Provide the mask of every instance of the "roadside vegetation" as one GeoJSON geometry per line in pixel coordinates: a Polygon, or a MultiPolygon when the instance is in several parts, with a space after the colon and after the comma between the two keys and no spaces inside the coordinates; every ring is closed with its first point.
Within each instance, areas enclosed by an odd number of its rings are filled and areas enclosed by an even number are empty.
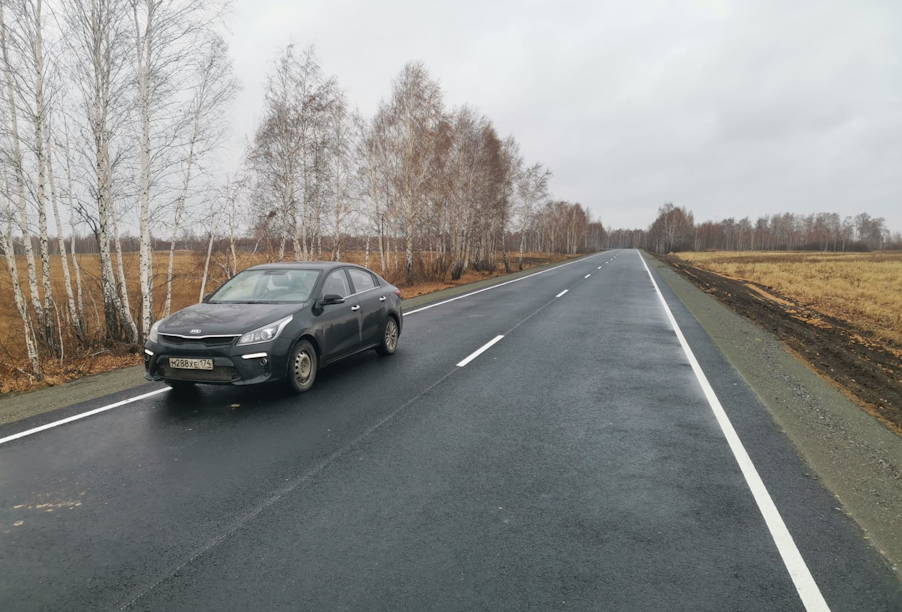
{"type": "Polygon", "coordinates": [[[666,203],[659,208],[657,218],[645,229],[608,229],[607,243],[613,248],[638,248],[657,253],[716,250],[721,251],[803,251],[826,252],[861,252],[902,249],[902,232],[889,230],[883,217],[874,217],[865,212],[844,217],[834,212],[821,212],[804,215],[790,212],[740,218],[729,217],[718,221],[709,220],[697,222],[693,212],[687,207],[666,203]]]}
{"type": "Polygon", "coordinates": [[[725,251],[721,252],[685,252],[659,256],[682,275],[732,309],[773,333],[814,370],[837,385],[867,410],[902,436],[902,251],[885,251],[865,253],[750,252],[725,251]]]}
{"type": "Polygon", "coordinates": [[[902,251],[886,251],[867,253],[828,253],[726,252],[686,252],[675,254],[677,258],[692,265],[726,277],[749,281],[757,286],[770,288],[800,304],[868,331],[874,338],[902,347],[902,251]]]}

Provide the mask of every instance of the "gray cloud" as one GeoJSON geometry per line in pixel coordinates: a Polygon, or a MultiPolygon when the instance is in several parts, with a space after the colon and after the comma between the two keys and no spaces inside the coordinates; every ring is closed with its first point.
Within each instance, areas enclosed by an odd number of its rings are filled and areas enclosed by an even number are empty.
{"type": "Polygon", "coordinates": [[[700,219],[790,211],[804,213],[824,210],[847,215],[864,211],[886,218],[892,229],[902,229],[902,43],[899,38],[902,3],[819,0],[729,2],[716,0],[641,2],[499,2],[460,0],[454,3],[349,1],[310,2],[239,0],[232,26],[236,69],[245,86],[234,111],[236,133],[249,133],[260,109],[263,79],[278,48],[293,40],[301,45],[315,44],[326,72],[334,74],[363,112],[371,114],[406,60],[422,60],[442,83],[448,106],[472,103],[492,118],[501,134],[515,133],[529,161],[543,161],[555,174],[551,186],[556,197],[585,203],[610,226],[645,226],[665,200],[691,207],[700,219]]]}

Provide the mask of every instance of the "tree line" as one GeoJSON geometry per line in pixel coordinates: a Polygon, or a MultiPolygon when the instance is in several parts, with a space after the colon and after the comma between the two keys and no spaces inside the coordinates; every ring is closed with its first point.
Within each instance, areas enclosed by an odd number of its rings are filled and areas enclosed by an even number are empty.
{"type": "Polygon", "coordinates": [[[605,246],[615,248],[641,248],[660,253],[687,251],[722,250],[749,251],[753,250],[784,251],[799,250],[839,252],[902,249],[902,231],[890,232],[883,217],[873,217],[866,213],[843,217],[836,213],[814,213],[806,215],[787,213],[760,216],[756,219],[745,217],[738,220],[732,217],[719,221],[707,221],[696,223],[692,211],[685,207],[667,203],[659,208],[657,217],[647,229],[615,229],[608,232],[605,246]]]}
{"type": "Polygon", "coordinates": [[[592,221],[588,209],[578,204],[551,201],[548,185],[551,174],[541,163],[527,163],[514,136],[501,137],[490,119],[471,106],[446,109],[440,85],[421,62],[407,63],[393,81],[389,98],[381,102],[373,118],[352,110],[335,77],[326,77],[312,48],[300,51],[290,45],[279,54],[268,77],[262,117],[235,183],[236,193],[231,203],[240,209],[242,200],[251,197],[249,228],[272,259],[322,259],[326,251],[336,261],[354,238],[365,254],[365,265],[377,262],[379,271],[401,282],[458,280],[466,269],[493,270],[499,250],[505,271],[523,267],[523,255],[528,249],[573,254],[601,246],[589,243],[592,221]],[[511,235],[519,237],[519,244],[510,245],[511,235]]]}
{"type": "Polygon", "coordinates": [[[551,173],[542,163],[525,159],[514,136],[500,136],[491,120],[471,105],[447,109],[439,83],[420,62],[404,65],[373,116],[366,117],[352,105],[335,77],[327,76],[312,48],[284,47],[269,66],[259,117],[237,167],[224,171],[218,156],[234,136],[228,129],[229,109],[240,87],[222,31],[229,17],[229,4],[213,0],[0,0],[0,244],[33,377],[42,378],[42,361],[114,346],[138,348],[154,322],[172,312],[175,251],[191,249],[203,260],[201,294],[215,265],[227,279],[253,256],[274,260],[339,259],[350,250],[363,250],[366,264],[397,283],[459,279],[467,271],[518,270],[528,252],[574,254],[603,248],[604,229],[581,204],[555,200],[548,189],[551,173]],[[88,253],[99,260],[99,273],[89,273],[80,263],[88,253]],[[135,253],[137,275],[129,262],[126,253],[135,253]],[[128,286],[137,284],[137,302],[128,286]]]}

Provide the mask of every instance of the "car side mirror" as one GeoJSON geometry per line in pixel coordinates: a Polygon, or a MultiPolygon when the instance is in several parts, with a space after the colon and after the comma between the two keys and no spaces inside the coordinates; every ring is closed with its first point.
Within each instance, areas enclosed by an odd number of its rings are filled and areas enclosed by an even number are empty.
{"type": "Polygon", "coordinates": [[[344,303],[344,298],[337,294],[327,294],[322,297],[320,304],[324,305],[339,304],[344,303]]]}
{"type": "Polygon", "coordinates": [[[202,302],[204,303],[208,303],[213,294],[214,293],[206,293],[203,297],[202,302]]]}

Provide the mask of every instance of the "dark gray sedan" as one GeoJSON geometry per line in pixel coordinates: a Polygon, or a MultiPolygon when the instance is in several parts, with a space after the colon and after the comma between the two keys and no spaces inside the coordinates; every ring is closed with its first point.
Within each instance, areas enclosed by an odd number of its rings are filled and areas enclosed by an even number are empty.
{"type": "Polygon", "coordinates": [[[245,385],[284,379],[294,392],[300,393],[312,388],[318,369],[353,354],[372,349],[383,355],[392,355],[396,350],[403,322],[400,293],[397,288],[366,268],[341,262],[301,262],[257,265],[239,273],[198,304],[188,307],[154,324],[145,345],[145,377],[149,380],[164,381],[174,388],[187,387],[196,383],[245,385]]]}

